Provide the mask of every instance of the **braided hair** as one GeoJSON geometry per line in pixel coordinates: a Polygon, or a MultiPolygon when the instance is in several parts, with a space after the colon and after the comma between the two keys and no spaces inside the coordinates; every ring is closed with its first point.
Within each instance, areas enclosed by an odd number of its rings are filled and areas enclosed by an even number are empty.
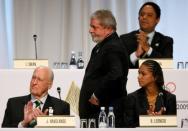
{"type": "Polygon", "coordinates": [[[153,76],[155,79],[156,84],[159,88],[159,90],[162,90],[164,85],[164,79],[162,69],[159,63],[153,60],[147,60],[145,61],[141,64],[147,66],[150,71],[152,72],[153,76]]]}

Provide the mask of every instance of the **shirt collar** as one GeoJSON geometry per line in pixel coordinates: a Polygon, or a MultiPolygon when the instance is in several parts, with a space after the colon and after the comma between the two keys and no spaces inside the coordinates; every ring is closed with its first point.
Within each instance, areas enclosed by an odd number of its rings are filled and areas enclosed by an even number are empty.
{"type": "MultiPolygon", "coordinates": [[[[42,104],[44,104],[46,100],[48,95],[46,95],[40,99],[38,100],[42,102],[42,104]]],[[[32,95],[31,94],[31,100],[33,104],[37,99],[32,95]]]]}
{"type": "Polygon", "coordinates": [[[148,40],[148,44],[149,42],[150,46],[153,39],[155,32],[154,30],[153,32],[151,32],[147,35],[149,39],[148,40]]]}
{"type": "MultiPolygon", "coordinates": [[[[153,31],[147,34],[148,40],[149,45],[151,45],[151,43],[155,34],[155,31],[153,31]]],[[[141,31],[141,30],[142,29],[138,30],[141,31]]]]}

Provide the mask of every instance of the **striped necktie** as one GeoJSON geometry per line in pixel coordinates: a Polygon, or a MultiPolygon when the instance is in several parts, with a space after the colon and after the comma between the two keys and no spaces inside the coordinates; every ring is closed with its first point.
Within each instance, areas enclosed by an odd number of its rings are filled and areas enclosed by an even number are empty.
{"type": "Polygon", "coordinates": [[[42,102],[38,100],[37,100],[33,103],[35,103],[35,108],[39,108],[41,111],[41,106],[42,102]]]}
{"type": "MultiPolygon", "coordinates": [[[[35,108],[37,108],[41,110],[41,106],[42,102],[40,100],[36,100],[35,102],[34,100],[35,108]]],[[[34,119],[29,123],[29,127],[33,128],[34,127],[37,125],[37,121],[34,119]]]]}

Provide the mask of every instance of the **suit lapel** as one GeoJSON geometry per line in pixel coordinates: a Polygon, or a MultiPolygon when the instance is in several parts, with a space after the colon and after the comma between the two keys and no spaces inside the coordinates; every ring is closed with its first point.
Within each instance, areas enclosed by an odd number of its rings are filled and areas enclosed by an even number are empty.
{"type": "Polygon", "coordinates": [[[148,106],[148,104],[146,96],[145,90],[141,89],[139,95],[139,107],[140,105],[139,110],[140,108],[139,113],[143,115],[147,114],[148,106]]]}
{"type": "Polygon", "coordinates": [[[14,108],[14,111],[13,111],[15,115],[14,114],[15,119],[14,117],[15,120],[21,122],[19,121],[23,120],[24,116],[24,107],[28,102],[29,101],[31,100],[31,95],[26,95],[28,96],[25,96],[21,99],[20,100],[18,103],[15,103],[16,111],[14,108]]]}
{"type": "Polygon", "coordinates": [[[102,41],[104,42],[98,44],[93,48],[92,53],[90,59],[90,60],[86,69],[87,74],[85,75],[88,76],[94,72],[99,68],[97,67],[101,67],[102,61],[101,61],[103,50],[102,52],[102,48],[104,45],[106,40],[102,41]]]}
{"type": "Polygon", "coordinates": [[[52,107],[54,110],[54,105],[52,104],[51,97],[52,96],[48,95],[43,107],[42,112],[43,112],[50,107],[52,107]]]}
{"type": "Polygon", "coordinates": [[[87,74],[84,76],[88,76],[94,72],[100,67],[102,66],[100,65],[104,63],[103,62],[101,59],[103,58],[102,56],[104,53],[105,49],[104,48],[106,47],[103,47],[107,44],[110,44],[112,39],[116,39],[118,36],[116,32],[113,33],[102,41],[103,42],[99,43],[93,48],[90,60],[86,69],[87,74]]]}
{"type": "Polygon", "coordinates": [[[31,95],[30,94],[26,96],[25,97],[21,102],[23,105],[24,108],[24,104],[25,106],[31,99],[31,95]]]}
{"type": "Polygon", "coordinates": [[[155,49],[159,47],[160,45],[160,38],[159,33],[155,32],[155,34],[152,41],[151,46],[154,50],[155,49]]]}

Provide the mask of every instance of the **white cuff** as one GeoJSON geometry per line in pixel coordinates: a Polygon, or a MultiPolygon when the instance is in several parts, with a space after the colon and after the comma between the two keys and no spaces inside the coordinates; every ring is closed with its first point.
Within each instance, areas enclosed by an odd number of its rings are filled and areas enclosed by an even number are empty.
{"type": "Polygon", "coordinates": [[[22,124],[22,120],[20,123],[19,121],[18,128],[24,128],[22,124]]]}
{"type": "Polygon", "coordinates": [[[148,56],[150,56],[153,50],[152,47],[150,47],[147,53],[148,56]]]}
{"type": "Polygon", "coordinates": [[[97,101],[98,99],[93,92],[92,97],[94,97],[97,101]]]}
{"type": "Polygon", "coordinates": [[[131,62],[134,66],[138,60],[138,57],[136,56],[136,52],[133,52],[130,56],[130,57],[131,62]]]}

